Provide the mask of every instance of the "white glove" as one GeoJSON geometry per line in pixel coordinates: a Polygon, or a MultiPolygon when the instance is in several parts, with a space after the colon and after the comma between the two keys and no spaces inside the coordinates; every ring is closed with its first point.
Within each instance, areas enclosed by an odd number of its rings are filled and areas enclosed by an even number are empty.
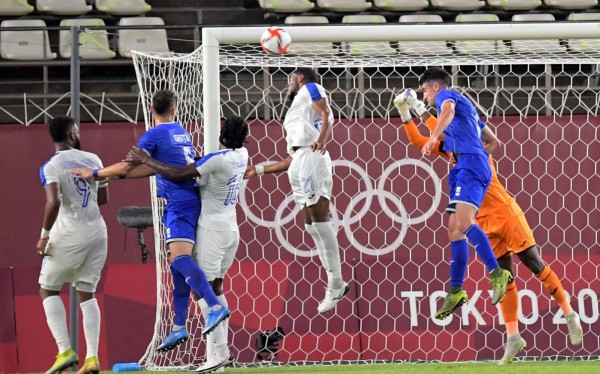
{"type": "Polygon", "coordinates": [[[418,116],[420,116],[427,111],[425,105],[422,101],[417,98],[416,92],[412,89],[406,89],[397,96],[402,97],[405,102],[409,105],[412,110],[416,112],[418,116]]]}
{"type": "Polygon", "coordinates": [[[394,105],[398,109],[401,119],[404,123],[406,123],[412,120],[412,116],[410,112],[410,106],[404,99],[400,93],[393,101],[394,105]]]}

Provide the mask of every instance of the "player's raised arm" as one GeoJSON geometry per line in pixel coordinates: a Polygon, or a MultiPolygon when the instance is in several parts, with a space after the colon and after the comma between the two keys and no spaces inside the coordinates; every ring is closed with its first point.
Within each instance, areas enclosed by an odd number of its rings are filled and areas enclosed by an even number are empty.
{"type": "MultiPolygon", "coordinates": [[[[415,146],[422,149],[429,140],[431,138],[422,134],[418,129],[412,118],[410,111],[411,108],[417,112],[425,122],[430,124],[433,123],[434,129],[437,122],[436,118],[430,115],[426,109],[422,101],[416,99],[416,95],[412,89],[408,89],[399,94],[394,100],[394,104],[399,112],[403,123],[403,127],[411,145],[415,146]],[[414,99],[412,104],[407,101],[405,97],[411,97],[414,99]]],[[[431,153],[449,158],[450,157],[443,149],[443,144],[441,141],[437,140],[431,153]]]]}
{"type": "Polygon", "coordinates": [[[318,100],[312,103],[311,107],[322,119],[320,134],[316,142],[309,147],[314,151],[318,150],[324,153],[325,151],[325,145],[329,132],[330,127],[329,118],[331,114],[331,110],[327,101],[326,98],[323,97],[318,100]]]}
{"type": "Polygon", "coordinates": [[[194,164],[190,164],[180,167],[163,163],[151,157],[142,149],[138,147],[133,147],[131,151],[129,152],[125,161],[134,164],[139,164],[150,168],[157,173],[171,180],[178,181],[198,177],[199,175],[194,164]]]}

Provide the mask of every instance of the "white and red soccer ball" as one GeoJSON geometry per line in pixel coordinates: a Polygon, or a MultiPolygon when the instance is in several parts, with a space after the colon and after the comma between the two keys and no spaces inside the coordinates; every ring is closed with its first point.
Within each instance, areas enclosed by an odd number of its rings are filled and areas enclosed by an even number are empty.
{"type": "Polygon", "coordinates": [[[281,27],[273,26],[264,31],[261,37],[260,41],[262,49],[266,52],[270,54],[283,54],[287,53],[288,48],[291,43],[291,37],[287,31],[281,27]]]}

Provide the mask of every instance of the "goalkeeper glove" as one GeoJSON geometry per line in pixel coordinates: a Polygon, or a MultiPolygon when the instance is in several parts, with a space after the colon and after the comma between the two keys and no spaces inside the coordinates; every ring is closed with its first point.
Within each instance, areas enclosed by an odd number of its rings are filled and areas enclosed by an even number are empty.
{"type": "Polygon", "coordinates": [[[398,109],[401,119],[404,123],[406,123],[412,120],[412,116],[410,112],[410,106],[404,99],[400,93],[394,100],[393,102],[397,109],[398,109]]]}
{"type": "Polygon", "coordinates": [[[407,89],[400,93],[398,97],[402,97],[405,102],[409,105],[412,110],[416,112],[418,116],[420,116],[427,111],[425,105],[422,101],[417,98],[416,92],[412,89],[407,89]]]}

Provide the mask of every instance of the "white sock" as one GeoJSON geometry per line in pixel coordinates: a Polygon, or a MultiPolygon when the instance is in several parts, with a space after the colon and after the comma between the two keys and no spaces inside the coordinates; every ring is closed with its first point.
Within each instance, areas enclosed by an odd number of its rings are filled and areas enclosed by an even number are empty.
{"type": "Polygon", "coordinates": [[[43,299],[43,305],[46,316],[47,323],[59,349],[59,353],[62,353],[71,348],[66,321],[66,313],[64,305],[59,296],[51,296],[43,299]]]}
{"type": "Polygon", "coordinates": [[[326,269],[328,277],[329,277],[329,270],[328,272],[329,267],[326,262],[327,260],[324,255],[323,247],[323,243],[319,235],[315,229],[313,225],[305,224],[305,229],[311,236],[313,238],[319,259],[321,262],[322,266],[326,269]]]}
{"type": "MultiPolygon", "coordinates": [[[[226,319],[217,326],[209,336],[209,340],[212,340],[214,347],[214,351],[216,355],[219,359],[225,358],[229,356],[228,339],[227,341],[229,328],[228,323],[228,319],[226,319]]],[[[221,305],[228,307],[227,299],[226,299],[225,295],[218,295],[217,298],[221,305]]]]}
{"type": "MultiPolygon", "coordinates": [[[[213,330],[213,333],[209,334],[207,338],[206,339],[206,358],[205,360],[207,361],[213,357],[215,352],[214,344],[213,339],[209,338],[214,332],[213,330]]],[[[198,302],[199,305],[203,316],[204,317],[204,321],[207,321],[209,313],[210,313],[210,309],[204,299],[200,299],[198,302]]]]}
{"type": "Polygon", "coordinates": [[[321,240],[323,247],[323,258],[325,259],[324,263],[328,276],[328,287],[334,289],[339,289],[342,287],[343,283],[341,271],[341,266],[338,242],[337,240],[337,236],[334,230],[331,222],[313,222],[312,226],[321,240]]]}
{"type": "Polygon", "coordinates": [[[98,351],[100,331],[101,317],[100,310],[96,298],[93,298],[84,302],[80,303],[83,319],[83,328],[85,336],[87,348],[86,355],[86,359],[98,355],[98,351]]]}

